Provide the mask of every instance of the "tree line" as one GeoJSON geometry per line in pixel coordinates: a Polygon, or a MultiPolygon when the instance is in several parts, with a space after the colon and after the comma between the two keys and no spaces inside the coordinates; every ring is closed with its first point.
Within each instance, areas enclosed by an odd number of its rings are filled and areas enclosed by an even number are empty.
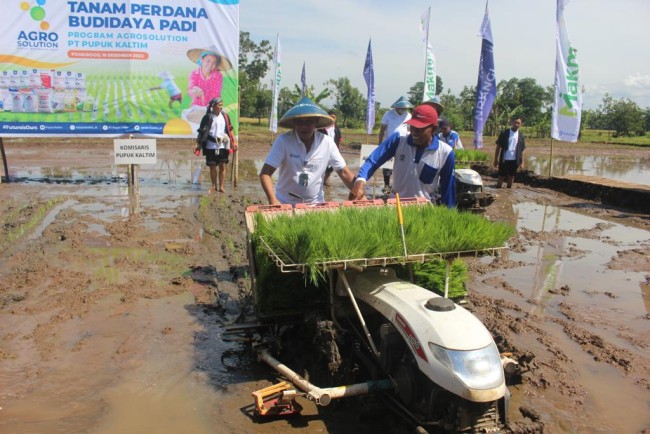
{"type": "MultiPolygon", "coordinates": [[[[539,138],[550,137],[551,120],[554,91],[553,86],[543,87],[532,78],[512,78],[497,83],[497,95],[484,129],[484,135],[493,136],[509,125],[510,118],[515,115],[522,116],[530,133],[539,138]]],[[[269,118],[273,101],[272,88],[262,80],[271,68],[273,47],[269,41],[263,40],[258,43],[251,40],[249,32],[240,32],[239,78],[240,94],[240,115],[260,120],[269,118]]],[[[625,136],[644,135],[650,130],[650,108],[642,108],[634,102],[625,98],[616,99],[606,93],[599,107],[594,110],[583,110],[581,130],[585,128],[612,131],[613,136],[625,136]]],[[[305,95],[322,106],[325,99],[332,98],[333,106],[323,108],[336,110],[338,125],[348,128],[361,128],[365,126],[367,100],[360,90],[351,85],[349,78],[340,77],[326,81],[319,90],[312,85],[306,87],[305,95]]],[[[442,78],[437,76],[436,91],[445,108],[444,117],[458,130],[472,131],[474,127],[474,109],[476,98],[476,86],[464,86],[459,95],[453,95],[449,89],[445,92],[442,78]]],[[[302,90],[296,83],[293,88],[285,86],[280,89],[278,96],[278,112],[280,116],[295,104],[302,96],[302,90]]],[[[413,83],[407,93],[409,101],[415,106],[422,102],[423,82],[413,83]]],[[[390,109],[378,105],[376,109],[376,126],[385,112],[390,109]]]]}

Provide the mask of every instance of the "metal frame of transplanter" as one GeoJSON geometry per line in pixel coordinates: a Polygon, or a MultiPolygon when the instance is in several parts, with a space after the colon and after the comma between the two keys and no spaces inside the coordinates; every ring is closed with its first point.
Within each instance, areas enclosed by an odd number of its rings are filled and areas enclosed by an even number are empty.
{"type": "MultiPolygon", "coordinates": [[[[366,394],[394,388],[392,382],[386,379],[328,388],[320,388],[312,384],[272,356],[263,342],[253,344],[259,360],[264,362],[283,375],[292,383],[304,391],[307,398],[322,406],[328,405],[333,399],[366,394]]],[[[410,254],[400,256],[350,259],[326,261],[315,264],[319,269],[329,275],[330,298],[334,297],[335,290],[332,275],[334,271],[354,270],[361,271],[369,267],[385,267],[391,265],[421,263],[434,259],[447,259],[447,267],[445,285],[445,299],[448,292],[450,263],[454,258],[485,255],[495,255],[505,247],[440,253],[410,254]]],[[[265,218],[273,218],[279,215],[296,215],[308,212],[334,212],[342,207],[397,206],[395,199],[389,199],[386,204],[381,200],[347,201],[342,203],[330,202],[312,204],[282,205],[259,205],[249,206],[245,212],[248,248],[253,296],[257,305],[258,292],[254,257],[254,248],[251,235],[255,230],[255,214],[262,213],[265,218]]],[[[256,409],[259,415],[274,414],[291,414],[300,411],[300,406],[294,401],[295,393],[282,383],[253,392],[256,409]]],[[[266,251],[271,260],[282,273],[306,273],[310,267],[306,264],[293,262],[285,253],[275,251],[264,238],[260,237],[261,248],[266,251]]],[[[372,350],[377,353],[376,346],[365,324],[365,320],[346,279],[345,274],[341,273],[342,282],[372,350]]],[[[422,198],[407,198],[400,201],[402,206],[434,206],[422,198]]],[[[261,319],[272,319],[271,315],[261,319]]]]}

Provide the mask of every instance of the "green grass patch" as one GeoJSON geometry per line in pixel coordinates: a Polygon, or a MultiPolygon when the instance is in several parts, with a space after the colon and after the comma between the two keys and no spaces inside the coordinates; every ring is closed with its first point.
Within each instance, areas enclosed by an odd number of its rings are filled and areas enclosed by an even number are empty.
{"type": "Polygon", "coordinates": [[[30,204],[23,207],[17,208],[5,216],[2,222],[2,231],[0,234],[0,247],[4,247],[18,239],[40,223],[51,209],[62,202],[63,198],[55,198],[44,203],[36,204],[30,204]]]}
{"type": "Polygon", "coordinates": [[[606,143],[630,145],[641,146],[650,146],[650,135],[647,134],[642,136],[628,136],[614,137],[613,132],[614,131],[585,129],[581,133],[580,142],[593,143],[606,143]]]}

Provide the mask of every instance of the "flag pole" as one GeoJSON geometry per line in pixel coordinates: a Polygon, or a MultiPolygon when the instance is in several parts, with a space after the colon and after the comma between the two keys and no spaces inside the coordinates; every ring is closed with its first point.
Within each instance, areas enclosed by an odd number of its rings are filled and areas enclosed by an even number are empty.
{"type": "MultiPolygon", "coordinates": [[[[368,144],[370,144],[370,136],[372,133],[376,116],[375,93],[374,70],[372,55],[371,38],[369,38],[368,48],[364,64],[363,73],[364,79],[367,85],[367,96],[366,119],[366,128],[368,144]]],[[[374,185],[373,183],[373,197],[375,196],[374,185]]]]}
{"type": "Polygon", "coordinates": [[[423,101],[426,97],[425,94],[426,90],[427,70],[428,61],[429,47],[429,27],[430,13],[431,7],[429,6],[427,14],[426,30],[425,35],[426,33],[425,48],[425,63],[423,82],[423,101]]]}
{"type": "MultiPolygon", "coordinates": [[[[238,179],[238,169],[239,165],[238,158],[238,149],[233,149],[233,158],[231,164],[231,180],[233,187],[237,187],[238,179]]],[[[238,115],[237,120],[238,126],[237,133],[239,133],[240,125],[239,121],[241,117],[241,103],[240,105],[241,97],[241,87],[238,90],[238,115]]],[[[237,140],[237,146],[239,146],[239,134],[237,134],[236,142],[237,140]]],[[[230,145],[233,146],[233,144],[230,145]]]]}
{"type": "MultiPolygon", "coordinates": [[[[8,183],[10,182],[8,170],[8,166],[5,151],[4,145],[2,137],[0,137],[0,153],[2,160],[3,167],[5,176],[5,182],[8,183]]],[[[1,175],[0,177],[0,184],[1,182],[1,175]]]]}
{"type": "Polygon", "coordinates": [[[553,144],[554,140],[552,136],[551,138],[550,150],[549,165],[549,172],[548,174],[549,178],[552,177],[552,173],[553,157],[553,144]]]}
{"type": "Polygon", "coordinates": [[[271,132],[271,144],[273,143],[275,135],[277,131],[278,116],[277,112],[278,108],[278,102],[280,90],[281,74],[281,49],[280,47],[279,32],[276,37],[276,42],[273,59],[274,67],[274,73],[272,85],[273,91],[273,97],[271,113],[269,120],[269,129],[271,132]]]}

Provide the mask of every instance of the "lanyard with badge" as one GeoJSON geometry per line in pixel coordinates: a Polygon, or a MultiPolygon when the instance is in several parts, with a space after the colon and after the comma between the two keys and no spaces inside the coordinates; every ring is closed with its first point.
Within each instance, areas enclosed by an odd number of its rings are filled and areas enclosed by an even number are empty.
{"type": "Polygon", "coordinates": [[[309,176],[307,172],[306,173],[307,169],[311,166],[309,166],[310,161],[314,158],[314,154],[308,159],[303,161],[303,165],[302,172],[300,173],[298,177],[298,181],[299,185],[303,187],[307,187],[309,183],[309,176]]]}

